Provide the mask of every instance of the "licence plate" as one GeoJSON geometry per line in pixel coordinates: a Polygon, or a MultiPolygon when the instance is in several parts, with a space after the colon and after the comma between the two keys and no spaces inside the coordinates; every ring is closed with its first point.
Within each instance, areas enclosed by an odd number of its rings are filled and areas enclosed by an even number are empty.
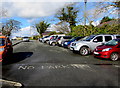
{"type": "Polygon", "coordinates": [[[93,53],[98,55],[100,53],[97,52],[95,52],[93,53]]]}

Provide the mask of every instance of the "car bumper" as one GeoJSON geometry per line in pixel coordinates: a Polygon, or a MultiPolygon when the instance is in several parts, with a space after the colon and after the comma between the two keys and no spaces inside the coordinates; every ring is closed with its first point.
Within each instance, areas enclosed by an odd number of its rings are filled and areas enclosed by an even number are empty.
{"type": "Polygon", "coordinates": [[[76,47],[71,46],[69,47],[71,51],[79,51],[79,49],[75,46],[76,47]]]}
{"type": "Polygon", "coordinates": [[[110,58],[110,52],[105,51],[107,52],[98,52],[94,51],[93,53],[95,57],[104,58],[110,58]]]}

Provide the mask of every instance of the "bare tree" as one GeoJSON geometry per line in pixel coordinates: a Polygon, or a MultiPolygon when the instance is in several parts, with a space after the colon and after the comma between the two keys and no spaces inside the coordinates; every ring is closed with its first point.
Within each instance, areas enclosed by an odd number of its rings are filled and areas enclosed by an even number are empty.
{"type": "Polygon", "coordinates": [[[13,19],[11,19],[9,20],[4,23],[3,22],[2,29],[2,34],[5,35],[10,36],[12,31],[13,30],[17,30],[21,28],[21,26],[20,28],[21,22],[18,21],[13,19]]]}
{"type": "Polygon", "coordinates": [[[64,33],[70,33],[71,31],[69,25],[70,24],[64,21],[61,21],[63,22],[59,22],[58,25],[57,23],[55,27],[57,31],[64,33]]]}
{"type": "Polygon", "coordinates": [[[8,12],[7,11],[7,10],[1,7],[0,9],[0,13],[1,17],[7,17],[8,12]]]}
{"type": "MultiPolygon", "coordinates": [[[[95,13],[96,17],[98,15],[103,14],[107,16],[111,15],[109,14],[114,14],[118,15],[120,8],[120,1],[114,0],[111,2],[109,1],[111,0],[107,0],[108,1],[106,2],[100,2],[96,3],[96,7],[94,15],[95,13]]],[[[105,0],[103,0],[105,1],[107,1],[105,0]]]]}

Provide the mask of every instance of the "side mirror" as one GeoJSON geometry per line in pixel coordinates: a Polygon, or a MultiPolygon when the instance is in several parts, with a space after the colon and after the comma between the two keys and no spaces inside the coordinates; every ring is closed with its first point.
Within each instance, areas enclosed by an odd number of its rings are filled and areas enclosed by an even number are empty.
{"type": "Polygon", "coordinates": [[[120,48],[120,46],[119,44],[117,48],[120,48]]]}
{"type": "Polygon", "coordinates": [[[94,42],[98,42],[98,40],[96,39],[94,40],[92,41],[94,42]]]}
{"type": "Polygon", "coordinates": [[[7,43],[7,46],[11,46],[11,43],[7,43]]]}

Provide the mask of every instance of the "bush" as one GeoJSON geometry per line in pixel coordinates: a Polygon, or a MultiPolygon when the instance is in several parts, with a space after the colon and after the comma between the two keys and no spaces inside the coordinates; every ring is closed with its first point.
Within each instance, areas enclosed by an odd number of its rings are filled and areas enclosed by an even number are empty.
{"type": "Polygon", "coordinates": [[[72,32],[67,34],[67,35],[76,36],[74,37],[79,36],[87,36],[95,34],[120,34],[120,24],[117,24],[111,25],[106,24],[100,27],[95,27],[91,25],[87,25],[85,26],[81,25],[75,26],[72,30],[72,32]]]}

